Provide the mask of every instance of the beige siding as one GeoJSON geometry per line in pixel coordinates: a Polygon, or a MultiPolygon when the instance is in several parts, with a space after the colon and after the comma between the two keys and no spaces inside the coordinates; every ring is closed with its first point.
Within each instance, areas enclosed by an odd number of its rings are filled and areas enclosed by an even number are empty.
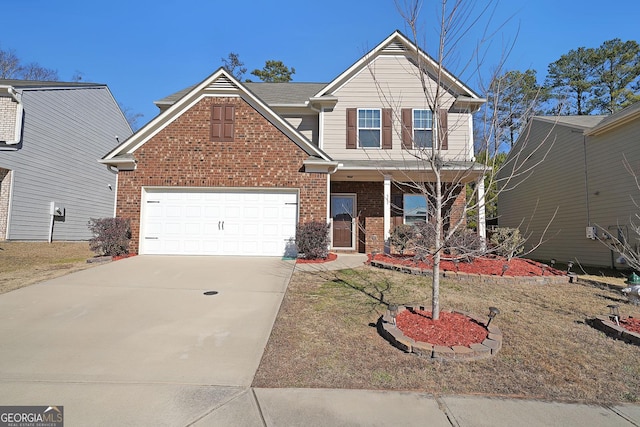
{"type": "Polygon", "coordinates": [[[282,115],[285,120],[316,146],[318,145],[318,115],[282,115]]]}
{"type": "MultiPolygon", "coordinates": [[[[518,183],[518,187],[500,194],[498,208],[500,226],[519,227],[522,232],[530,237],[525,248],[533,251],[529,257],[544,260],[555,258],[560,262],[577,259],[582,265],[611,266],[611,252],[600,242],[586,238],[586,226],[598,225],[604,228],[620,225],[628,225],[630,217],[638,211],[632,199],[640,200],[640,193],[632,177],[623,166],[623,154],[633,164],[638,165],[640,161],[640,147],[635,143],[640,133],[640,123],[628,125],[600,136],[586,137],[586,142],[580,129],[535,120],[533,128],[528,139],[531,143],[522,152],[521,159],[544,140],[548,132],[552,135],[543,142],[551,151],[527,178],[521,177],[513,180],[511,184],[518,183]],[[587,181],[589,206],[587,210],[587,181]],[[585,145],[587,167],[585,172],[585,145]],[[542,239],[542,244],[533,250],[542,239]]],[[[546,151],[544,148],[533,155],[529,165],[542,160],[546,151]]],[[[512,155],[520,150],[518,145],[512,150],[512,155]]],[[[506,171],[500,178],[507,177],[506,171]]]]}
{"type": "MultiPolygon", "coordinates": [[[[375,59],[370,68],[366,67],[333,93],[339,100],[333,111],[324,113],[324,125],[323,148],[332,158],[348,160],[364,159],[401,160],[409,157],[407,152],[401,148],[401,108],[428,108],[419,77],[415,72],[417,68],[404,56],[388,56],[384,55],[375,59]],[[371,149],[346,149],[346,108],[393,108],[393,150],[371,149]]],[[[469,145],[471,141],[471,114],[450,113],[448,117],[449,135],[449,148],[446,152],[446,159],[469,160],[469,145]]],[[[445,94],[443,106],[449,108],[455,99],[451,94],[445,94]]],[[[435,82],[428,80],[431,85],[429,89],[430,94],[435,91],[435,82]]]]}

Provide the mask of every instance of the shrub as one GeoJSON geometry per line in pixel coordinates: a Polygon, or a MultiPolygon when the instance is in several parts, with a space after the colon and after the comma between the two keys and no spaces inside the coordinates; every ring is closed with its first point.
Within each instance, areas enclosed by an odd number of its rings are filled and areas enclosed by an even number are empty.
{"type": "Polygon", "coordinates": [[[411,244],[416,235],[416,228],[409,224],[400,224],[394,228],[390,236],[389,240],[389,244],[397,250],[402,254],[411,244]]]}
{"type": "Polygon", "coordinates": [[[478,255],[483,252],[482,249],[482,243],[481,239],[475,231],[467,228],[455,230],[445,245],[445,251],[450,254],[456,256],[461,256],[465,258],[465,260],[470,261],[473,257],[478,255]]]}
{"type": "Polygon", "coordinates": [[[494,230],[490,238],[490,242],[492,246],[492,252],[498,255],[503,256],[509,260],[515,256],[521,254],[524,249],[525,238],[520,233],[518,228],[500,227],[494,230]]]}
{"type": "Polygon", "coordinates": [[[303,254],[304,258],[309,259],[322,259],[327,258],[329,245],[329,225],[323,222],[318,222],[316,221],[298,225],[296,232],[296,246],[299,254],[303,254]]]}
{"type": "Polygon", "coordinates": [[[95,235],[89,242],[90,249],[99,255],[114,256],[128,254],[129,250],[129,244],[131,237],[130,225],[129,221],[122,218],[91,218],[88,224],[88,228],[95,235]]]}
{"type": "Polygon", "coordinates": [[[418,261],[426,261],[427,257],[432,254],[435,247],[435,225],[428,222],[419,222],[414,224],[415,232],[414,240],[415,252],[415,259],[418,261]]]}

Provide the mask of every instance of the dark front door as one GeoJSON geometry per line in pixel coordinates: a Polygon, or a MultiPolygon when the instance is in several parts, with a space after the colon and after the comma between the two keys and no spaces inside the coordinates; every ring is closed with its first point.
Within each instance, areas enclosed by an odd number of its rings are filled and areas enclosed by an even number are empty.
{"type": "Polygon", "coordinates": [[[331,213],[333,221],[333,247],[338,248],[353,248],[353,223],[355,208],[355,195],[331,195],[331,213]]]}

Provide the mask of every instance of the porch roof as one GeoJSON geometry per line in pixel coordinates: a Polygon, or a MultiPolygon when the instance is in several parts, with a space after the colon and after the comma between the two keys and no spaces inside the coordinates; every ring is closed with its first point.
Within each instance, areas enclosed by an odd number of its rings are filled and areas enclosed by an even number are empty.
{"type": "MultiPolygon", "coordinates": [[[[429,163],[423,160],[410,159],[412,160],[336,160],[339,164],[337,170],[331,176],[331,181],[384,181],[385,176],[389,176],[396,181],[402,181],[429,182],[435,180],[435,175],[429,163]]],[[[476,180],[486,172],[487,166],[475,162],[465,161],[447,161],[443,163],[442,176],[443,181],[448,182],[468,183],[476,180]]]]}

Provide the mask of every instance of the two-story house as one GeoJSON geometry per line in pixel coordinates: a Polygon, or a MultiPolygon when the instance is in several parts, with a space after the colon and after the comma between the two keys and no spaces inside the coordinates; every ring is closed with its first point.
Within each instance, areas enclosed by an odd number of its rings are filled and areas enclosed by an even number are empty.
{"type": "Polygon", "coordinates": [[[95,160],[118,144],[118,137],[122,142],[132,134],[132,130],[107,85],[84,82],[60,82],[13,80],[0,79],[0,240],[50,241],[55,240],[88,240],[93,236],[87,226],[89,219],[114,216],[116,174],[107,170],[95,160]]]}
{"type": "MultiPolygon", "coordinates": [[[[297,224],[315,221],[330,222],[332,249],[363,252],[382,251],[393,225],[401,221],[429,220],[428,198],[417,192],[411,183],[432,181],[434,177],[427,163],[414,155],[432,144],[441,144],[443,180],[459,184],[476,180],[482,185],[482,169],[474,163],[472,114],[485,101],[445,70],[440,69],[442,78],[436,81],[437,64],[399,32],[395,32],[329,83],[242,83],[221,68],[200,83],[157,102],[161,112],[157,117],[101,160],[105,164],[119,170],[117,216],[131,219],[134,251],[144,254],[284,255],[290,252],[297,224]],[[440,111],[431,111],[422,84],[433,86],[439,83],[443,95],[440,111]]],[[[447,206],[447,220],[453,223],[464,216],[465,192],[460,184],[447,189],[453,196],[447,206]]]]}

